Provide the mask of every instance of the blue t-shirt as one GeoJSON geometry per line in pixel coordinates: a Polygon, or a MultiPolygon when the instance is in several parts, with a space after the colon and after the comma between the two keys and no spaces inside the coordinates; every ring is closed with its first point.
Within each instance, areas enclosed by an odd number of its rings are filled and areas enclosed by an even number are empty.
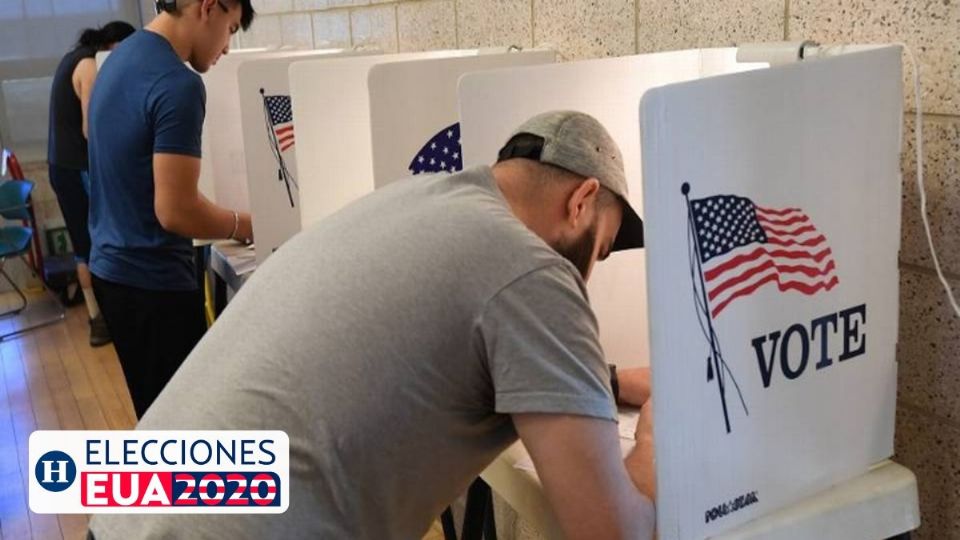
{"type": "Polygon", "coordinates": [[[166,231],[159,222],[154,207],[153,153],[166,153],[200,157],[202,127],[205,114],[205,89],[200,76],[187,68],[166,39],[151,31],[138,31],[117,46],[99,72],[89,106],[90,208],[89,221],[92,243],[90,270],[99,278],[124,285],[153,290],[194,290],[198,287],[191,239],[166,231]]]}

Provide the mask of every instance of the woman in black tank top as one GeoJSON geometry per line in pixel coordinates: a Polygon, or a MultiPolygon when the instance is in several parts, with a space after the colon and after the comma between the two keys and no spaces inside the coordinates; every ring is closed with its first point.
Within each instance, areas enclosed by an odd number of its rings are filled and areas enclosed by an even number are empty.
{"type": "Polygon", "coordinates": [[[88,159],[86,133],[86,112],[96,72],[96,52],[109,50],[135,31],[134,27],[122,21],[115,21],[99,29],[84,29],[76,46],[63,57],[55,73],[51,90],[48,147],[49,180],[57,197],[72,244],[77,262],[77,272],[89,313],[91,329],[90,342],[91,346],[101,346],[111,341],[93,293],[90,275],[86,265],[91,245],[88,228],[88,212],[89,204],[87,184],[88,159]]]}

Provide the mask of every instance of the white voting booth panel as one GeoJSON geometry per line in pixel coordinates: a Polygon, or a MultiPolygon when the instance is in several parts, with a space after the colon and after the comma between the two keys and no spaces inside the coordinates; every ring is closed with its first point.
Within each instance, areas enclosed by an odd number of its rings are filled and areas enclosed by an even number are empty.
{"type": "MultiPolygon", "coordinates": [[[[212,201],[217,201],[216,187],[213,162],[212,157],[214,153],[211,135],[209,131],[210,126],[216,131],[216,123],[210,121],[209,113],[211,109],[208,105],[204,128],[204,132],[201,142],[201,166],[200,177],[198,186],[201,193],[212,201]]],[[[233,51],[227,56],[230,60],[222,61],[217,66],[221,65],[232,72],[235,67],[235,62],[245,59],[258,57],[269,51],[263,48],[253,48],[233,51]]],[[[239,194],[232,200],[246,200],[245,195],[239,194]]],[[[210,89],[207,87],[208,104],[209,104],[210,89]]],[[[213,110],[217,110],[219,104],[214,104],[213,110]]],[[[209,82],[206,78],[205,85],[209,82]]],[[[243,209],[239,205],[237,209],[243,209]]],[[[225,188],[220,188],[225,192],[225,188]]]]}
{"type": "Polygon", "coordinates": [[[202,75],[206,88],[207,102],[203,136],[203,154],[201,166],[202,175],[207,174],[211,176],[214,189],[211,199],[219,205],[232,209],[244,211],[250,210],[243,132],[241,122],[241,112],[238,76],[239,69],[245,62],[257,59],[308,56],[336,53],[340,50],[319,51],[313,50],[291,51],[252,51],[235,52],[223,57],[206,73],[202,75]]]}
{"type": "MultiPolygon", "coordinates": [[[[605,125],[622,150],[632,205],[639,212],[643,205],[637,105],[645,90],[657,86],[715,74],[758,68],[764,64],[736,64],[735,49],[697,51],[682,51],[531,67],[506,69],[466,75],[462,78],[459,89],[463,148],[467,166],[494,163],[499,149],[516,127],[533,115],[550,110],[565,109],[579,110],[593,115],[605,125]]],[[[592,305],[599,319],[601,342],[609,361],[622,366],[648,365],[647,308],[644,250],[633,250],[615,254],[606,261],[595,266],[588,286],[592,305]]]]}
{"type": "Polygon", "coordinates": [[[98,71],[102,67],[103,63],[110,54],[110,51],[101,51],[96,53],[95,59],[98,71]]]}
{"type": "Polygon", "coordinates": [[[499,68],[554,63],[556,54],[553,50],[532,50],[457,58],[412,61],[375,65],[369,73],[370,106],[372,124],[373,176],[376,189],[410,174],[436,172],[454,172],[462,169],[457,84],[462,74],[499,68]]]}
{"type": "Polygon", "coordinates": [[[297,135],[300,146],[312,149],[299,156],[297,164],[297,175],[300,186],[301,208],[301,226],[305,227],[374,189],[372,161],[370,106],[368,80],[371,69],[378,64],[423,59],[457,57],[471,55],[473,51],[463,50],[379,55],[319,62],[296,62],[290,66],[289,73],[294,117],[298,119],[297,135]]]}
{"type": "Polygon", "coordinates": [[[896,390],[895,354],[898,314],[898,251],[900,232],[901,49],[889,47],[831,58],[812,60],[735,76],[719,77],[653,89],[644,94],[641,110],[644,198],[658,480],[658,513],[660,538],[705,538],[867,472],[870,465],[892,455],[896,390]]]}
{"type": "Polygon", "coordinates": [[[446,136],[457,120],[456,97],[456,81],[461,74],[476,69],[553,61],[553,53],[544,51],[501,53],[473,50],[456,50],[385,55],[320,62],[298,62],[289,67],[294,116],[298,119],[297,131],[298,145],[312,149],[298,157],[297,167],[301,193],[301,222],[304,227],[333,212],[386,182],[412,174],[408,168],[430,136],[446,136]],[[413,76],[425,78],[420,81],[404,80],[413,76]],[[422,114],[430,106],[436,108],[428,114],[422,114]],[[399,101],[391,94],[396,91],[399,101]]]}
{"type": "Polygon", "coordinates": [[[272,55],[268,58],[252,59],[241,64],[238,71],[239,97],[246,179],[257,249],[257,263],[260,264],[287,239],[300,230],[300,194],[296,172],[297,154],[297,123],[293,116],[290,96],[289,67],[293,61],[340,58],[358,53],[327,50],[272,55]]]}

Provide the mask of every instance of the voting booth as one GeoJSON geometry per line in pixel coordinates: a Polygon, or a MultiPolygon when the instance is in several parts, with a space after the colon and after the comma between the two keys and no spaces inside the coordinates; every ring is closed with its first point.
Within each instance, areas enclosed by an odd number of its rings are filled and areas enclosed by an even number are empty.
{"type": "Polygon", "coordinates": [[[462,73],[510,66],[544,64],[554,62],[555,52],[546,50],[510,51],[504,49],[439,51],[372,56],[323,61],[295,62],[290,67],[290,83],[298,144],[312,149],[297,158],[297,176],[300,188],[300,219],[304,227],[341,208],[348,203],[396,179],[424,172],[456,171],[462,167],[457,106],[457,82],[462,73]]]}
{"type": "Polygon", "coordinates": [[[244,160],[243,139],[240,122],[240,110],[238,82],[238,69],[243,62],[267,56],[272,53],[259,50],[235,51],[223,57],[206,73],[201,75],[206,89],[207,101],[201,144],[201,192],[209,199],[219,205],[241,211],[249,211],[249,197],[245,183],[246,169],[244,160]]]}
{"type": "Polygon", "coordinates": [[[221,58],[214,67],[202,75],[208,96],[202,144],[201,184],[213,185],[213,194],[209,198],[220,206],[241,211],[251,211],[246,152],[247,138],[245,132],[246,127],[242,122],[242,94],[239,82],[240,69],[245,63],[257,60],[303,58],[341,54],[341,49],[325,50],[275,51],[247,51],[232,53],[221,58]]]}
{"type": "Polygon", "coordinates": [[[261,263],[288,238],[300,230],[300,190],[297,175],[297,124],[292,108],[288,68],[294,61],[336,59],[362,54],[353,51],[319,50],[281,53],[244,61],[237,70],[240,132],[243,142],[244,177],[257,247],[257,264],[261,263]]]}
{"type": "MultiPolygon", "coordinates": [[[[623,150],[632,206],[644,211],[646,248],[614,255],[596,267],[588,287],[608,360],[621,366],[652,365],[658,488],[658,538],[684,540],[716,537],[862,475],[893,454],[898,306],[898,250],[900,235],[901,53],[899,47],[877,47],[832,57],[814,58],[779,66],[736,62],[736,49],[691,50],[476,73],[463,77],[459,86],[464,166],[491,163],[513,129],[528,117],[547,110],[570,109],[591,113],[606,126],[623,150]]],[[[860,538],[817,525],[794,538],[860,538]]],[[[508,482],[502,462],[489,480],[494,489],[508,482]]],[[[899,510],[905,523],[916,516],[915,482],[912,503],[899,510]]],[[[630,434],[621,432],[628,452],[630,434]]],[[[885,531],[890,537],[908,529],[885,531]]]]}

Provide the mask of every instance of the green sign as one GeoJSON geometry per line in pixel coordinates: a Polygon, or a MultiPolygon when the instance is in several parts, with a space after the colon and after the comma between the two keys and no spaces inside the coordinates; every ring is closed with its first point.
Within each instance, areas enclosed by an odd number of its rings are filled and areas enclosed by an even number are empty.
{"type": "Polygon", "coordinates": [[[62,255],[72,252],[72,246],[70,242],[69,236],[65,227],[48,228],[46,231],[47,246],[49,255],[62,255]]]}

